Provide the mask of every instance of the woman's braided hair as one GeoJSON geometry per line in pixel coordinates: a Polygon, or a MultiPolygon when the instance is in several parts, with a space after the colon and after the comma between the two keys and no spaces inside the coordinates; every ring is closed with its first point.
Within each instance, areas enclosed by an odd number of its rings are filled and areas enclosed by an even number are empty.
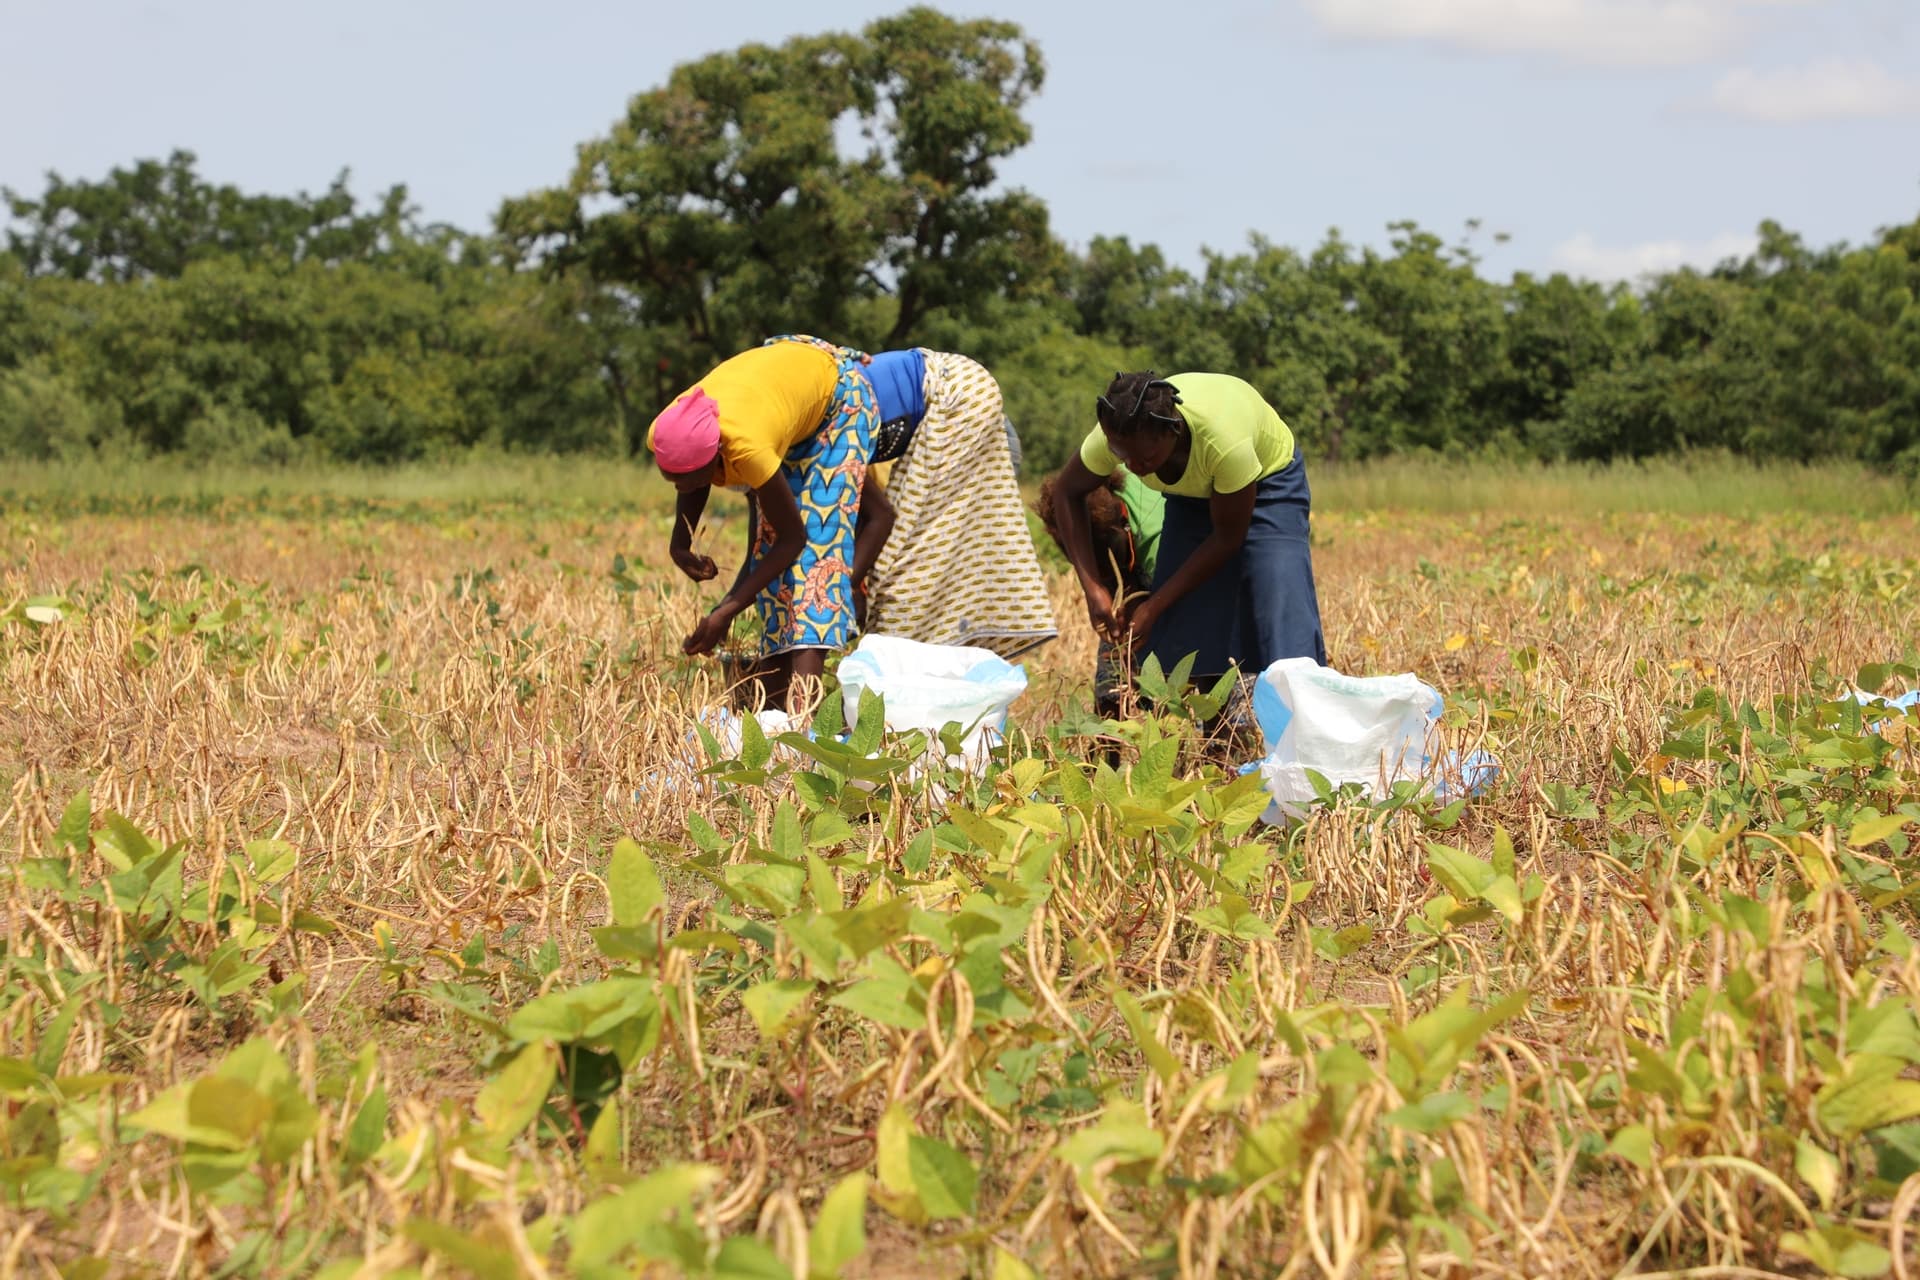
{"type": "Polygon", "coordinates": [[[1153,370],[1131,373],[1116,373],[1105,393],[1096,399],[1096,411],[1099,423],[1108,436],[1134,436],[1146,431],[1170,432],[1182,426],[1184,421],[1175,410],[1181,399],[1178,390],[1153,370]]]}

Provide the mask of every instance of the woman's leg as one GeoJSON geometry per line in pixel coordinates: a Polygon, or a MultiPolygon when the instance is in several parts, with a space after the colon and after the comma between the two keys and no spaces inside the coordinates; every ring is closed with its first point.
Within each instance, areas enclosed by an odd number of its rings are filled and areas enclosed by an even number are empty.
{"type": "MultiPolygon", "coordinates": [[[[1205,689],[1243,658],[1241,626],[1241,556],[1234,557],[1215,574],[1172,605],[1157,622],[1148,642],[1148,652],[1155,656],[1164,671],[1169,672],[1188,654],[1196,655],[1191,679],[1205,689]]],[[[1171,495],[1166,499],[1164,523],[1156,562],[1155,589],[1163,585],[1213,530],[1208,501],[1171,495]]]]}
{"type": "Polygon", "coordinates": [[[729,705],[739,711],[756,712],[774,704],[768,691],[769,674],[765,661],[739,654],[736,658],[723,659],[723,671],[728,682],[727,695],[729,705]]]}
{"type": "Polygon", "coordinates": [[[791,654],[777,654],[760,660],[758,669],[764,701],[762,709],[778,709],[787,706],[791,681],[791,654]]]}
{"type": "Polygon", "coordinates": [[[809,648],[794,651],[786,656],[789,660],[789,674],[785,695],[787,712],[796,719],[809,715],[818,703],[824,678],[825,659],[828,651],[820,648],[809,648]]]}
{"type": "Polygon", "coordinates": [[[1310,657],[1323,666],[1327,661],[1310,551],[1310,496],[1302,460],[1297,457],[1288,468],[1261,481],[1242,559],[1244,564],[1240,604],[1240,628],[1246,640],[1244,657],[1252,674],[1283,658],[1310,657]]]}
{"type": "Polygon", "coordinates": [[[870,453],[874,416],[873,390],[851,361],[843,361],[837,392],[816,435],[788,453],[781,470],[793,491],[805,525],[807,542],[793,564],[756,602],[763,622],[763,656],[780,661],[784,678],[776,697],[793,713],[812,709],[828,651],[846,646],[855,625],[851,574],[861,489],[870,453]]]}

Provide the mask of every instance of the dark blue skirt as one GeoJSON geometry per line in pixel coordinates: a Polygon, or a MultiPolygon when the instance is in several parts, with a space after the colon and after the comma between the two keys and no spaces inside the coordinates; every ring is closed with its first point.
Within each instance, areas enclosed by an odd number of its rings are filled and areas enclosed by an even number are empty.
{"type": "MultiPolygon", "coordinates": [[[[1204,688],[1234,666],[1252,676],[1281,658],[1306,656],[1326,665],[1326,655],[1309,548],[1310,493],[1303,460],[1297,455],[1287,467],[1257,483],[1255,509],[1245,542],[1235,558],[1168,609],[1153,627],[1148,647],[1166,671],[1190,653],[1196,655],[1192,678],[1204,688]]],[[[1209,500],[1167,495],[1154,587],[1161,587],[1212,531],[1209,500]]]]}

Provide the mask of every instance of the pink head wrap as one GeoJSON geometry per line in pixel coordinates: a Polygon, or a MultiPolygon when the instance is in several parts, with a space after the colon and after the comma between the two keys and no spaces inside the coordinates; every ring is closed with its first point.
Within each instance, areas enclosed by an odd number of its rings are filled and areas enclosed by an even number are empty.
{"type": "Polygon", "coordinates": [[[651,444],[659,464],[666,471],[676,474],[695,472],[712,463],[717,455],[720,439],[718,402],[701,389],[695,388],[662,411],[654,420],[651,444]]]}

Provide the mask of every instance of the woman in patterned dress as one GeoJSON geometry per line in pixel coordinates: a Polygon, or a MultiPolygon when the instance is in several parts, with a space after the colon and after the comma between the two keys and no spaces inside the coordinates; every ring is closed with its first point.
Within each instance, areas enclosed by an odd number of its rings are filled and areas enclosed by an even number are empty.
{"type": "Polygon", "coordinates": [[[998,384],[984,367],[965,355],[915,348],[874,354],[862,370],[875,389],[880,421],[872,461],[893,463],[879,518],[889,523],[866,584],[865,630],[929,643],[977,645],[1011,658],[1058,634],[1015,476],[1011,434],[998,384]]]}
{"type": "Polygon", "coordinates": [[[846,646],[854,627],[854,574],[876,554],[869,534],[856,546],[856,528],[877,419],[873,386],[860,371],[863,354],[803,336],[781,336],[722,362],[658,414],[647,436],[661,471],[679,493],[669,552],[675,564],[695,582],[714,579],[719,570],[710,557],[693,552],[692,540],[714,484],[751,492],[756,513],[752,550],[730,590],[685,639],[682,648],[689,656],[712,652],[727,635],[735,617],[753,603],[762,622],[761,667],[770,700],[785,699],[795,713],[803,709],[824,670],[826,652],[846,646]]]}

